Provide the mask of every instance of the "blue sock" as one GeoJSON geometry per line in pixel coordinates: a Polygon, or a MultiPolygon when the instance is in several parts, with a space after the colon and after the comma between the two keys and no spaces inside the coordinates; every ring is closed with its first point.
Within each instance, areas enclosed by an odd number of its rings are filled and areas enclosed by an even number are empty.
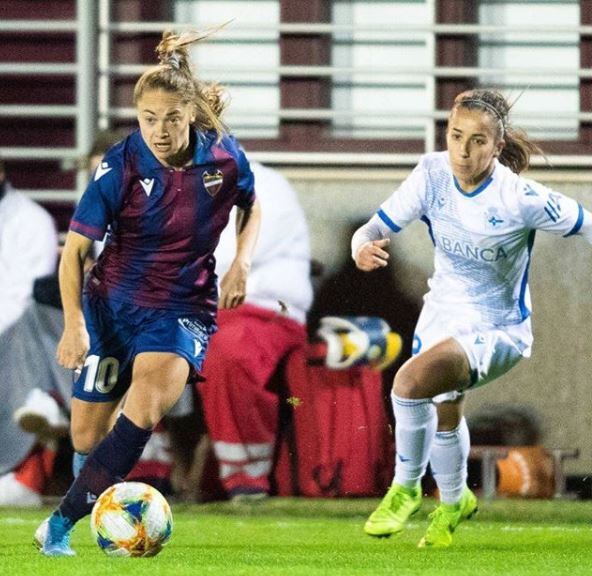
{"type": "Polygon", "coordinates": [[[137,426],[121,413],[110,433],[104,438],[88,456],[78,476],[62,500],[57,510],[61,515],[69,519],[73,524],[90,513],[97,497],[107,488],[113,484],[122,481],[132,469],[139,459],[147,442],[152,434],[152,430],[147,430],[137,426]]]}
{"type": "Polygon", "coordinates": [[[80,453],[75,451],[73,455],[72,464],[72,471],[74,479],[76,479],[85,463],[88,456],[88,454],[80,453]]]}

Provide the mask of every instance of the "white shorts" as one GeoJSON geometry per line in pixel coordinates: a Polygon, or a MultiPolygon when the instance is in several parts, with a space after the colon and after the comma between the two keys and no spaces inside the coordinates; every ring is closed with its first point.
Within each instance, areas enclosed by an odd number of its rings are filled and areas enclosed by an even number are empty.
{"type": "MultiPolygon", "coordinates": [[[[530,317],[518,324],[495,326],[483,324],[474,317],[472,311],[454,310],[444,310],[427,301],[422,310],[415,331],[413,345],[413,355],[419,354],[439,342],[448,338],[455,338],[465,352],[469,361],[471,372],[471,384],[467,389],[483,385],[506,373],[524,357],[530,357],[533,340],[530,317]]],[[[435,402],[451,401],[459,397],[462,391],[458,390],[433,397],[435,402]]]]}

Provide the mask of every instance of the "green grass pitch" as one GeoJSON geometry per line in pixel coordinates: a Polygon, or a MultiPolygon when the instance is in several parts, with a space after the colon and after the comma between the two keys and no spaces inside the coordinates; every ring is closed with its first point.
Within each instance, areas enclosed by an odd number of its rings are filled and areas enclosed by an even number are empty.
{"type": "Polygon", "coordinates": [[[75,558],[55,559],[42,557],[32,546],[32,533],[50,509],[36,510],[4,509],[0,511],[0,574],[8,576],[42,576],[46,574],[108,576],[209,575],[280,575],[284,576],[347,575],[530,576],[592,575],[592,502],[499,500],[481,503],[479,515],[458,527],[453,546],[445,550],[420,550],[415,547],[427,525],[427,514],[435,505],[428,499],[404,533],[389,539],[372,539],[362,532],[363,521],[376,504],[376,500],[271,499],[263,503],[249,506],[220,503],[173,507],[174,527],[172,540],[158,557],[143,559],[119,559],[106,557],[92,541],[87,519],[81,520],[71,541],[78,554],[75,558]]]}

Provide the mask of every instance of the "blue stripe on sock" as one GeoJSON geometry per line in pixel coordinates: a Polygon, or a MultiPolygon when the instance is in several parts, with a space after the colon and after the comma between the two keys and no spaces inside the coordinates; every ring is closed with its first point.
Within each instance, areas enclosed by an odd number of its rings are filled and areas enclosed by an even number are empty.
{"type": "Polygon", "coordinates": [[[393,401],[397,404],[401,406],[418,406],[432,403],[432,399],[405,399],[393,396],[393,401]]]}

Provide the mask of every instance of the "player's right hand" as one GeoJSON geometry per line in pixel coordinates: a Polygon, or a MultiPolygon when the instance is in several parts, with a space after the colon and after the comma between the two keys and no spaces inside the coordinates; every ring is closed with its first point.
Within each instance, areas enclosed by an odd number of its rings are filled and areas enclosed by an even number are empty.
{"type": "Polygon", "coordinates": [[[85,328],[80,326],[75,328],[65,328],[57,347],[56,358],[58,363],[65,368],[79,370],[83,367],[90,346],[89,335],[85,328]]]}
{"type": "Polygon", "coordinates": [[[355,255],[355,261],[356,265],[360,270],[367,271],[372,271],[387,266],[389,257],[388,251],[384,250],[390,243],[390,238],[385,238],[383,239],[366,242],[360,246],[355,255]]]}

